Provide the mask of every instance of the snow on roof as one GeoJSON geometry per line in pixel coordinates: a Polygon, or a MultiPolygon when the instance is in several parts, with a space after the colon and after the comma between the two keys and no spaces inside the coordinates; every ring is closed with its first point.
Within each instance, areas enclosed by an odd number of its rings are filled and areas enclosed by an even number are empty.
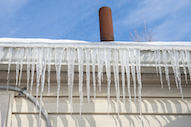
{"type": "Polygon", "coordinates": [[[123,41],[105,42],[91,42],[76,40],[69,40],[63,39],[65,40],[59,39],[61,40],[51,39],[40,39],[22,38],[0,38],[0,46],[5,47],[53,47],[51,48],[58,47],[73,47],[93,48],[97,47],[98,48],[132,48],[144,50],[153,50],[160,49],[158,50],[166,49],[187,50],[191,50],[191,42],[181,41],[183,42],[164,42],[160,41],[156,42],[127,42],[123,41]]]}

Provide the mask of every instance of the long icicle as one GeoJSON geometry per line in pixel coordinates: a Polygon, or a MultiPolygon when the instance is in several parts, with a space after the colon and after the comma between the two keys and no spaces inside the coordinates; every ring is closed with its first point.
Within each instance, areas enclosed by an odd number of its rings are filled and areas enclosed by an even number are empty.
{"type": "Polygon", "coordinates": [[[52,48],[48,48],[47,50],[48,60],[48,96],[50,93],[50,75],[51,67],[52,53],[52,48]]]}
{"type": "Polygon", "coordinates": [[[137,54],[136,59],[136,65],[137,75],[138,85],[139,83],[138,91],[139,101],[139,105],[140,115],[142,115],[142,111],[141,98],[142,82],[141,79],[141,69],[140,56],[140,49],[139,51],[137,48],[136,53],[137,51],[136,56],[137,54]]]}
{"type": "Polygon", "coordinates": [[[72,96],[73,92],[73,86],[74,72],[74,63],[75,57],[74,59],[75,53],[75,49],[73,48],[67,48],[67,52],[68,66],[68,90],[69,102],[71,110],[71,114],[72,113],[73,101],[73,94],[72,96]]]}
{"type": "Polygon", "coordinates": [[[85,49],[86,59],[86,82],[87,92],[88,104],[90,101],[90,50],[89,49],[85,49]]]}
{"type": "Polygon", "coordinates": [[[185,53],[184,51],[180,51],[180,54],[182,55],[180,55],[182,59],[183,68],[185,77],[186,84],[188,84],[187,75],[186,67],[185,62],[186,58],[185,53]]]}
{"type": "Polygon", "coordinates": [[[35,61],[36,57],[37,48],[33,48],[32,51],[32,64],[31,77],[31,82],[30,91],[30,95],[32,95],[33,84],[34,78],[35,65],[35,61]]]}
{"type": "Polygon", "coordinates": [[[23,66],[24,52],[24,48],[21,48],[20,57],[20,69],[19,82],[19,87],[21,83],[22,71],[23,66]]]}
{"type": "Polygon", "coordinates": [[[115,76],[114,80],[115,78],[115,87],[116,93],[117,103],[118,117],[119,115],[119,111],[120,113],[119,108],[120,95],[119,82],[119,65],[118,67],[119,62],[118,57],[119,57],[118,53],[119,54],[117,49],[114,49],[113,55],[114,61],[113,69],[114,73],[114,78],[115,76]]]}
{"type": "Polygon", "coordinates": [[[162,76],[161,63],[161,59],[160,50],[157,50],[158,64],[159,68],[159,72],[160,78],[161,87],[163,90],[163,81],[162,76]]]}
{"type": "Polygon", "coordinates": [[[16,87],[18,85],[18,81],[19,71],[19,64],[21,57],[20,59],[21,55],[20,57],[21,51],[19,47],[17,50],[16,48],[16,54],[17,58],[16,65],[16,87]]]}
{"type": "Polygon", "coordinates": [[[97,57],[98,61],[98,81],[99,91],[101,91],[101,81],[103,74],[103,64],[104,64],[102,56],[103,57],[104,56],[103,51],[103,49],[98,49],[98,59],[97,57]]]}
{"type": "Polygon", "coordinates": [[[94,101],[96,101],[96,82],[95,71],[96,57],[97,49],[92,49],[91,51],[92,65],[92,72],[93,82],[94,96],[94,101]]]}
{"type": "Polygon", "coordinates": [[[170,84],[169,73],[167,59],[167,54],[166,50],[161,51],[163,52],[163,58],[165,66],[165,73],[168,86],[170,92],[170,89],[171,91],[170,84]]]}
{"type": "Polygon", "coordinates": [[[183,96],[182,88],[181,81],[180,67],[179,64],[179,52],[178,51],[174,51],[175,59],[176,67],[176,71],[177,75],[176,73],[179,84],[179,87],[182,99],[184,99],[183,96]]]}
{"type": "Polygon", "coordinates": [[[31,48],[27,48],[26,50],[27,58],[27,92],[29,90],[29,86],[30,76],[30,71],[31,57],[31,48]]]}
{"type": "Polygon", "coordinates": [[[129,50],[126,50],[126,62],[125,66],[126,70],[127,82],[127,86],[129,98],[129,105],[130,113],[132,109],[131,108],[131,97],[130,84],[130,74],[129,61],[129,50]]]}
{"type": "Polygon", "coordinates": [[[108,107],[108,113],[109,115],[109,111],[110,99],[110,87],[111,83],[110,85],[111,81],[111,62],[110,64],[111,58],[111,49],[105,49],[105,64],[106,68],[107,82],[107,93],[108,107]]]}
{"type": "Polygon", "coordinates": [[[122,83],[122,89],[123,93],[122,91],[123,95],[123,102],[125,107],[125,70],[124,69],[126,61],[126,57],[125,50],[123,49],[121,50],[119,50],[120,60],[121,65],[121,69],[122,83]]]}
{"type": "Polygon", "coordinates": [[[9,81],[10,81],[9,77],[11,64],[12,56],[12,47],[10,47],[9,50],[9,55],[8,66],[7,79],[7,91],[8,93],[9,81]]]}
{"type": "Polygon", "coordinates": [[[157,52],[158,51],[154,50],[154,55],[155,61],[156,73],[158,77],[158,63],[157,65],[158,61],[157,52]]]}
{"type": "Polygon", "coordinates": [[[177,89],[179,89],[177,77],[176,66],[175,56],[173,52],[173,51],[170,50],[168,51],[171,57],[171,63],[173,68],[174,76],[176,84],[177,89]]]}
{"type": "Polygon", "coordinates": [[[40,84],[40,80],[42,72],[42,59],[43,55],[42,57],[43,52],[43,48],[38,48],[36,56],[37,57],[36,72],[36,80],[37,84],[36,93],[36,101],[38,101],[39,88],[40,84]]]}
{"type": "Polygon", "coordinates": [[[79,78],[79,87],[80,101],[80,115],[81,117],[81,113],[83,102],[83,63],[84,57],[83,52],[84,54],[83,49],[84,48],[79,48],[77,49],[78,55],[78,64],[79,78]]]}
{"type": "Polygon", "coordinates": [[[46,65],[46,58],[47,52],[46,54],[46,49],[44,49],[43,52],[42,57],[43,55],[42,60],[42,71],[41,82],[41,86],[40,99],[40,104],[39,117],[40,125],[41,123],[41,115],[42,105],[41,107],[42,103],[42,99],[44,88],[45,77],[46,65]]]}
{"type": "Polygon", "coordinates": [[[60,76],[61,66],[63,55],[63,51],[66,49],[64,48],[55,48],[55,66],[56,70],[57,84],[57,113],[59,109],[59,99],[60,85],[60,76]]]}
{"type": "Polygon", "coordinates": [[[136,82],[135,69],[135,57],[134,59],[135,55],[135,52],[133,48],[132,50],[130,50],[129,56],[131,64],[131,73],[133,78],[134,88],[134,97],[136,103],[136,82]]]}

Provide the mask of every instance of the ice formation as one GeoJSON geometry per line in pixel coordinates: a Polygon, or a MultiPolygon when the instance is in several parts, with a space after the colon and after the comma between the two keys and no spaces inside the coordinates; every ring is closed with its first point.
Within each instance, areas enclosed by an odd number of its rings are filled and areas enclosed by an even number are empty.
{"type": "Polygon", "coordinates": [[[162,44],[156,43],[155,44],[149,43],[138,43],[118,42],[98,43],[76,42],[60,40],[55,41],[53,40],[34,40],[28,39],[24,40],[10,39],[0,39],[0,60],[2,64],[7,62],[8,66],[7,77],[7,86],[9,86],[9,79],[10,67],[12,64],[16,65],[16,85],[20,85],[21,81],[23,64],[27,64],[27,90],[32,94],[35,70],[36,72],[36,80],[35,84],[37,85],[36,92],[36,99],[38,99],[39,93],[40,90],[40,104],[42,104],[42,100],[45,82],[45,72],[47,71],[48,77],[47,81],[48,89],[48,93],[50,93],[50,79],[51,65],[56,67],[57,87],[57,112],[59,109],[59,103],[60,87],[62,84],[60,80],[61,66],[67,66],[68,70],[68,93],[69,103],[71,107],[71,112],[72,114],[74,73],[76,70],[79,74],[79,86],[80,108],[80,115],[82,108],[84,95],[83,91],[84,85],[83,78],[84,70],[86,73],[86,84],[88,103],[90,100],[90,87],[92,83],[94,99],[96,99],[96,93],[97,91],[96,86],[101,92],[101,86],[104,72],[106,72],[107,82],[107,92],[108,108],[110,103],[111,74],[114,74],[115,89],[117,102],[118,114],[120,113],[119,108],[120,97],[123,98],[124,105],[126,97],[128,94],[130,111],[131,111],[131,98],[132,94],[130,88],[133,87],[133,94],[135,101],[138,96],[140,112],[141,115],[141,91],[142,87],[141,74],[141,66],[155,66],[157,75],[159,73],[161,87],[163,88],[162,69],[164,67],[167,84],[170,91],[171,85],[169,75],[169,68],[172,68],[174,75],[177,88],[180,89],[181,96],[183,97],[181,82],[181,75],[180,68],[183,68],[183,72],[185,76],[186,83],[188,83],[187,75],[188,73],[191,80],[191,65],[190,56],[191,44],[186,43],[182,44],[176,43],[173,46],[169,43],[162,44]],[[143,58],[147,55],[151,55],[153,57],[149,59],[143,58]],[[132,78],[133,84],[130,83],[130,78],[132,78]],[[73,69],[77,65],[78,70],[73,69]],[[121,77],[122,83],[119,82],[121,77]],[[16,57],[12,57],[16,54],[16,57]],[[8,55],[5,56],[6,52],[8,55]]]}
{"type": "MultiPolygon", "coordinates": [[[[9,82],[9,77],[11,64],[12,54],[12,48],[9,48],[9,56],[8,65],[7,78],[7,90],[8,92],[9,82]]],[[[2,49],[3,51],[3,46],[2,49]]]]}
{"type": "Polygon", "coordinates": [[[78,50],[78,64],[79,78],[79,87],[80,101],[80,113],[81,115],[81,110],[83,103],[83,63],[84,53],[82,48],[78,48],[77,52],[78,50]]]}

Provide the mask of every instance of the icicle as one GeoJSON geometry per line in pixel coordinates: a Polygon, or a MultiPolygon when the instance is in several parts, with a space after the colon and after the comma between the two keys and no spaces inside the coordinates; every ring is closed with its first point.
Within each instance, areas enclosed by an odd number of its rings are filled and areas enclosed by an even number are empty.
{"type": "Polygon", "coordinates": [[[191,81],[191,71],[190,58],[190,54],[188,50],[184,51],[186,52],[186,56],[188,69],[190,78],[191,81]]]}
{"type": "Polygon", "coordinates": [[[59,98],[60,84],[60,76],[61,66],[63,55],[63,51],[66,49],[62,48],[55,48],[55,66],[56,70],[57,84],[57,111],[58,113],[59,105],[59,98]]]}
{"type": "Polygon", "coordinates": [[[8,93],[9,81],[10,79],[9,78],[10,70],[12,57],[12,47],[10,47],[9,50],[9,55],[8,66],[7,79],[7,91],[8,93]]]}
{"type": "Polygon", "coordinates": [[[36,56],[37,57],[36,72],[36,80],[37,84],[36,93],[36,102],[38,99],[38,95],[40,83],[40,80],[42,72],[42,59],[43,55],[42,57],[43,52],[43,48],[38,48],[36,56]]]}
{"type": "Polygon", "coordinates": [[[67,53],[68,57],[67,55],[68,61],[68,90],[69,102],[71,109],[71,114],[72,112],[72,108],[73,106],[72,107],[73,99],[72,101],[73,95],[72,96],[73,92],[73,86],[74,72],[74,62],[75,58],[74,60],[75,53],[75,49],[73,48],[69,48],[67,49],[67,53]]]}
{"type": "Polygon", "coordinates": [[[90,49],[86,49],[85,51],[86,57],[86,80],[87,92],[88,104],[90,100],[90,49]]]}
{"type": "Polygon", "coordinates": [[[20,69],[19,82],[19,87],[21,83],[22,72],[23,64],[24,52],[24,48],[21,48],[20,57],[20,69]]]}
{"type": "Polygon", "coordinates": [[[50,74],[51,66],[52,52],[52,48],[48,48],[47,50],[48,60],[48,96],[50,93],[50,74]]]}
{"type": "Polygon", "coordinates": [[[158,67],[157,60],[158,62],[157,54],[156,50],[154,50],[155,61],[156,73],[158,77],[158,67]]]}
{"type": "Polygon", "coordinates": [[[42,57],[43,55],[42,60],[42,70],[41,83],[41,87],[40,100],[40,104],[39,117],[39,121],[41,121],[41,115],[42,105],[41,107],[42,103],[42,99],[44,88],[45,77],[46,65],[46,50],[43,50],[43,52],[42,57]]]}
{"type": "Polygon", "coordinates": [[[98,49],[98,59],[97,57],[98,61],[98,81],[99,91],[101,91],[101,81],[103,74],[103,65],[104,63],[103,58],[104,54],[103,53],[103,49],[98,49]]]}
{"type": "Polygon", "coordinates": [[[183,67],[185,78],[186,84],[188,84],[187,78],[187,74],[185,62],[186,56],[185,57],[185,52],[183,51],[180,52],[181,55],[183,67]]]}
{"type": "Polygon", "coordinates": [[[131,71],[133,79],[134,85],[134,97],[136,103],[136,83],[135,70],[135,61],[134,57],[135,57],[134,49],[132,49],[131,51],[130,49],[129,56],[131,64],[131,71]]]}
{"type": "Polygon", "coordinates": [[[176,75],[179,83],[179,87],[182,99],[183,99],[183,95],[181,83],[181,76],[180,72],[179,59],[179,52],[178,51],[174,51],[175,58],[176,68],[176,72],[177,74],[176,75]]]}
{"type": "Polygon", "coordinates": [[[173,67],[174,76],[176,84],[177,89],[179,89],[178,84],[177,78],[176,65],[175,56],[173,52],[169,50],[170,51],[168,51],[171,57],[171,63],[173,67]]]}
{"type": "Polygon", "coordinates": [[[171,87],[170,89],[170,84],[169,73],[167,61],[167,55],[166,50],[161,51],[163,52],[163,58],[165,66],[165,73],[168,86],[170,92],[171,87]]]}
{"type": "Polygon", "coordinates": [[[29,86],[30,74],[30,69],[31,55],[31,48],[27,48],[26,50],[27,58],[27,92],[29,90],[29,86]]]}
{"type": "Polygon", "coordinates": [[[111,76],[111,62],[110,64],[111,58],[111,49],[107,49],[103,50],[105,51],[105,62],[106,68],[107,82],[107,93],[108,107],[108,114],[109,112],[110,98],[110,90],[111,76]]]}
{"type": "MultiPolygon", "coordinates": [[[[46,58],[47,52],[47,50],[43,50],[43,56],[42,60],[43,58],[42,65],[42,70],[41,83],[41,90],[43,93],[44,87],[45,78],[46,66],[46,60],[47,56],[46,58]]],[[[63,54],[60,54],[60,58],[62,55],[63,54]]]]}
{"type": "Polygon", "coordinates": [[[78,53],[78,64],[79,78],[79,87],[80,101],[80,117],[81,115],[81,111],[83,103],[83,60],[84,54],[83,56],[84,51],[83,53],[83,48],[79,48],[77,49],[78,53]]]}
{"type": "Polygon", "coordinates": [[[119,50],[120,57],[121,67],[121,71],[122,81],[122,85],[123,97],[123,102],[125,107],[125,70],[124,69],[126,61],[126,53],[124,49],[123,50],[119,50]]]}
{"type": "Polygon", "coordinates": [[[94,95],[94,99],[96,102],[96,84],[95,71],[96,57],[97,49],[92,49],[91,51],[92,65],[92,71],[93,83],[94,95]]]}
{"type": "Polygon", "coordinates": [[[142,111],[141,100],[141,93],[142,87],[141,74],[141,69],[140,65],[141,67],[140,58],[140,50],[135,50],[137,51],[136,56],[137,54],[136,59],[136,65],[137,75],[138,85],[139,83],[138,91],[139,101],[139,105],[140,115],[142,115],[142,111]]]}
{"type": "Polygon", "coordinates": [[[32,95],[32,90],[34,78],[35,62],[35,60],[37,49],[38,48],[33,48],[32,51],[32,64],[31,77],[31,82],[30,91],[30,95],[32,95]]]}
{"type": "Polygon", "coordinates": [[[129,61],[129,50],[126,50],[126,55],[124,56],[126,60],[125,68],[126,70],[127,82],[127,86],[129,98],[129,103],[130,113],[131,111],[131,97],[130,84],[130,74],[129,61]]]}
{"type": "Polygon", "coordinates": [[[161,88],[163,89],[163,81],[162,76],[161,65],[161,61],[160,50],[157,50],[158,63],[159,67],[160,80],[161,84],[161,88]]]}
{"type": "Polygon", "coordinates": [[[119,65],[118,67],[119,63],[119,59],[118,61],[119,54],[118,56],[118,50],[114,49],[113,55],[114,61],[113,65],[114,63],[113,67],[115,82],[115,86],[116,94],[117,102],[118,116],[119,114],[119,106],[120,96],[119,81],[119,65]]]}
{"type": "Polygon", "coordinates": [[[19,71],[19,63],[21,58],[20,57],[21,51],[19,47],[16,51],[17,51],[17,56],[16,69],[16,87],[18,85],[18,81],[19,71]]]}
{"type": "Polygon", "coordinates": [[[0,47],[0,63],[1,61],[1,60],[3,56],[3,47],[0,47]]]}

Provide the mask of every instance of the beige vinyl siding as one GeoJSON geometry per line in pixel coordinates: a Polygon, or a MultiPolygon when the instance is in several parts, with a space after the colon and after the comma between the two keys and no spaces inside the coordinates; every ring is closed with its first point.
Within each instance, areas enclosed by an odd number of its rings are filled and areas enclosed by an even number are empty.
{"type": "MultiPolygon", "coordinates": [[[[43,106],[47,111],[51,120],[53,127],[130,127],[181,127],[190,127],[191,123],[191,81],[187,85],[184,79],[184,75],[182,75],[182,84],[184,96],[184,100],[181,99],[180,91],[176,87],[174,80],[174,75],[170,75],[171,81],[171,91],[169,92],[165,78],[165,74],[163,77],[164,88],[161,90],[160,82],[160,78],[155,74],[150,73],[146,73],[142,74],[142,81],[143,85],[142,92],[142,111],[143,115],[139,115],[139,101],[135,102],[133,96],[133,81],[131,80],[132,109],[130,113],[129,106],[129,100],[127,90],[126,91],[126,103],[125,108],[123,102],[122,93],[120,100],[120,106],[119,117],[118,114],[117,103],[115,90],[113,78],[113,74],[111,80],[111,102],[109,106],[109,115],[108,113],[107,90],[107,80],[105,74],[102,83],[102,88],[100,92],[97,87],[96,101],[94,100],[93,95],[93,88],[92,79],[91,82],[90,103],[88,103],[87,98],[85,72],[84,75],[84,98],[82,110],[82,116],[79,115],[79,104],[80,102],[78,89],[78,73],[75,73],[74,80],[73,103],[73,114],[70,114],[70,106],[68,100],[68,94],[67,73],[63,72],[61,74],[61,85],[60,92],[59,109],[57,113],[56,109],[57,105],[56,103],[57,87],[56,81],[55,72],[51,72],[51,83],[50,94],[48,95],[47,79],[46,81],[43,96],[43,106]]],[[[12,123],[12,127],[45,127],[46,123],[43,117],[41,119],[41,126],[39,123],[39,119],[38,110],[35,105],[23,96],[19,97],[17,92],[15,92],[15,97],[13,101],[12,117],[11,119],[12,123]]],[[[20,87],[22,88],[26,86],[26,72],[23,72],[22,83],[20,87]]],[[[15,73],[11,71],[10,78],[11,78],[10,83],[11,85],[15,85],[15,73]]],[[[36,79],[34,79],[33,94],[36,97],[36,79]]],[[[2,85],[7,83],[3,76],[0,79],[2,85]]],[[[7,72],[2,71],[2,75],[7,72]]],[[[121,75],[120,77],[120,86],[121,84],[121,75]]]]}
{"type": "MultiPolygon", "coordinates": [[[[141,116],[139,113],[139,104],[138,100],[135,104],[133,97],[132,100],[132,112],[129,111],[129,107],[128,96],[127,96],[125,108],[122,101],[122,96],[120,100],[120,114],[118,119],[117,102],[115,96],[114,88],[112,86],[111,103],[109,106],[109,116],[108,113],[108,107],[106,95],[106,88],[102,86],[102,92],[97,92],[96,103],[93,97],[93,90],[92,92],[89,104],[85,96],[84,99],[82,110],[82,116],[79,115],[79,103],[78,88],[76,85],[74,89],[73,108],[73,114],[70,114],[70,106],[68,102],[67,91],[67,87],[63,87],[61,90],[61,95],[59,103],[59,112],[56,111],[56,92],[51,92],[50,96],[46,95],[46,88],[44,94],[43,100],[43,104],[44,108],[48,111],[53,127],[116,127],[124,127],[128,126],[133,127],[164,127],[181,127],[179,126],[189,127],[191,124],[190,117],[191,119],[191,103],[190,92],[191,88],[186,87],[182,90],[184,90],[185,99],[183,101],[180,97],[179,92],[180,91],[173,88],[170,93],[169,91],[156,86],[143,88],[142,93],[142,111],[143,115],[141,116]]],[[[32,127],[36,127],[38,124],[38,111],[33,103],[27,99],[23,97],[18,97],[16,96],[14,100],[12,120],[12,127],[25,127],[27,126],[32,127]]],[[[57,87],[55,86],[51,86],[51,91],[56,91],[57,87]]],[[[46,126],[42,117],[42,126],[46,126]]],[[[86,90],[86,88],[83,89],[86,90]]]]}
{"type": "MultiPolygon", "coordinates": [[[[119,119],[117,115],[82,115],[80,118],[79,115],[49,115],[52,122],[53,127],[190,127],[190,121],[191,117],[190,116],[178,115],[145,115],[141,116],[137,115],[121,115],[120,114],[119,119]]],[[[41,127],[45,126],[45,121],[44,123],[43,119],[41,125],[38,124],[38,115],[18,114],[14,114],[12,117],[12,123],[14,124],[13,127],[18,127],[16,126],[25,127],[41,127]]]]}

